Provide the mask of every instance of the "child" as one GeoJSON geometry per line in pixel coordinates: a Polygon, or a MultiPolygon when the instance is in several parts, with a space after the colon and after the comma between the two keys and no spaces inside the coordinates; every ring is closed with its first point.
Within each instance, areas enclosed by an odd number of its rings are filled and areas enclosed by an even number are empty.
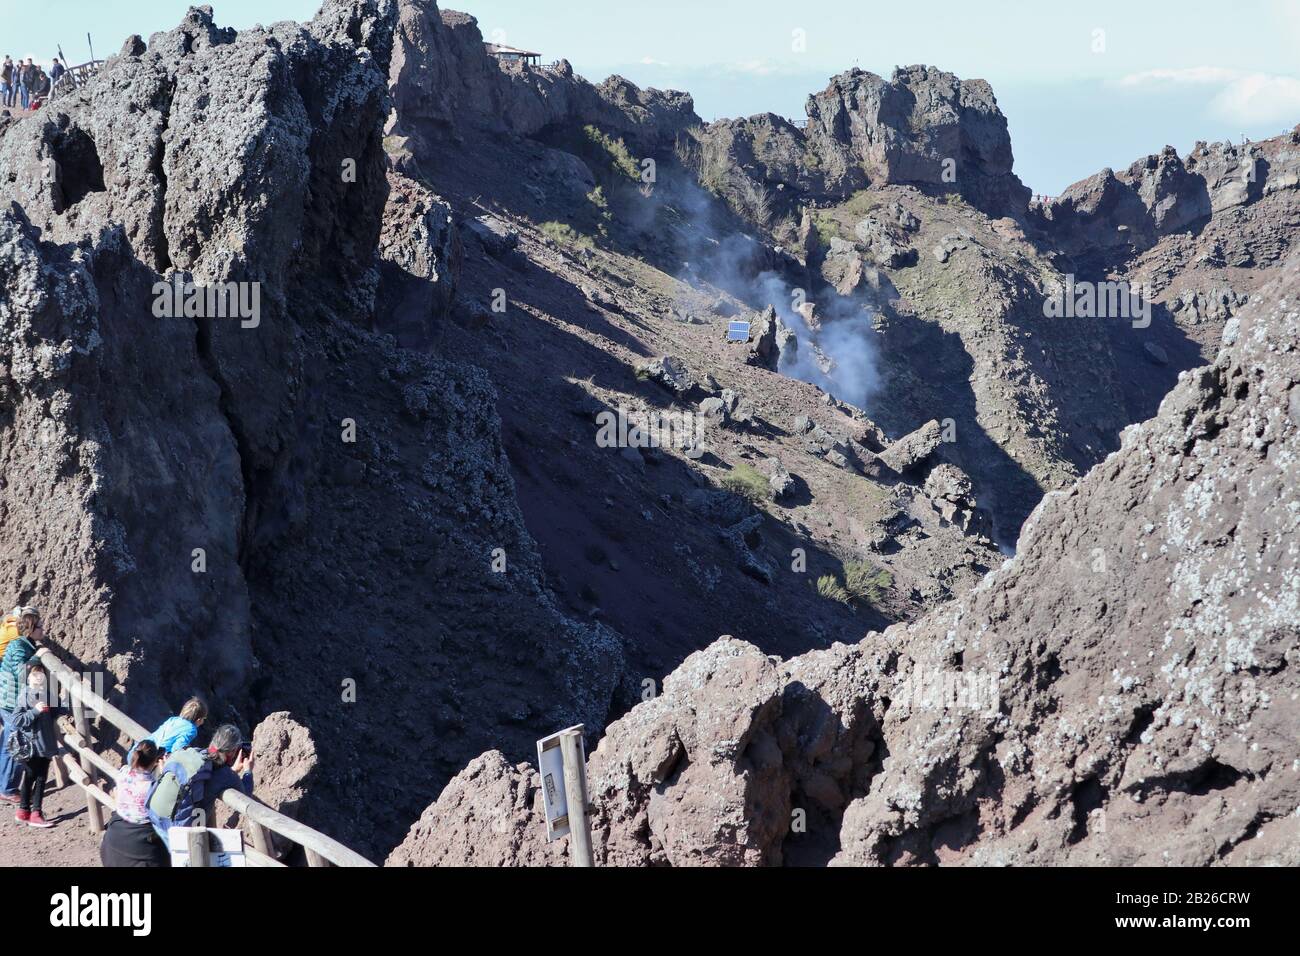
{"type": "Polygon", "coordinates": [[[127,822],[135,825],[148,824],[147,798],[154,781],[153,771],[158,762],[161,750],[150,740],[143,740],[135,749],[130,763],[119,771],[116,779],[115,798],[115,808],[117,815],[127,822]]]}
{"type": "Polygon", "coordinates": [[[178,716],[170,717],[144,740],[154,742],[159,752],[159,757],[163,757],[170,753],[175,753],[191,745],[197,735],[199,727],[205,722],[207,715],[207,705],[199,698],[193,697],[184,704],[178,716]]]}
{"type": "Polygon", "coordinates": [[[58,754],[58,737],[55,718],[63,709],[50,706],[51,690],[46,670],[41,665],[33,665],[28,668],[26,687],[20,693],[14,715],[14,724],[19,733],[30,739],[32,754],[22,765],[19,809],[16,814],[15,821],[37,828],[51,828],[54,824],[44,819],[41,813],[47,775],[52,758],[58,754]]]}
{"type": "Polygon", "coordinates": [[[106,867],[166,867],[170,865],[167,849],[148,819],[147,800],[155,781],[154,771],[160,764],[160,750],[152,740],[142,740],[133,751],[127,764],[116,775],[115,810],[107,825],[100,849],[101,863],[106,867]]]}

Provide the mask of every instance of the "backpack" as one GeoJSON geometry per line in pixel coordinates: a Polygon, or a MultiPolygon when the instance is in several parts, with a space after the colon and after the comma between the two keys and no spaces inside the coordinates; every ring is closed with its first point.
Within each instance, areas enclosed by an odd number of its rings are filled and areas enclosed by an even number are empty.
{"type": "Polygon", "coordinates": [[[193,806],[191,795],[195,785],[211,778],[213,771],[212,761],[205,752],[192,748],[186,748],[172,755],[164,767],[161,777],[151,786],[146,802],[149,820],[155,827],[164,832],[170,829],[182,809],[193,806]]]}
{"type": "Polygon", "coordinates": [[[35,748],[33,736],[29,733],[20,730],[16,727],[11,727],[6,740],[6,749],[10,758],[16,763],[26,765],[35,755],[35,748]]]}

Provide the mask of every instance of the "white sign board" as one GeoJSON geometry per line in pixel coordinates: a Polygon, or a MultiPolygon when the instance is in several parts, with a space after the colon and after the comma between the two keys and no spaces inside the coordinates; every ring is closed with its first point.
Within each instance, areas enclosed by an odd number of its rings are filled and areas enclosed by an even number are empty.
{"type": "Polygon", "coordinates": [[[585,765],[586,761],[584,731],[584,725],[578,725],[552,735],[537,742],[539,772],[541,776],[548,842],[570,833],[562,751],[560,740],[564,735],[577,734],[583,765],[576,770],[584,775],[584,792],[585,788],[585,765]]]}
{"type": "MultiPolygon", "coordinates": [[[[237,829],[218,829],[208,828],[207,832],[210,836],[210,858],[209,865],[213,867],[246,867],[242,832],[237,829]]],[[[188,846],[189,834],[203,828],[173,827],[167,832],[171,850],[171,866],[176,867],[190,867],[188,846]]]]}

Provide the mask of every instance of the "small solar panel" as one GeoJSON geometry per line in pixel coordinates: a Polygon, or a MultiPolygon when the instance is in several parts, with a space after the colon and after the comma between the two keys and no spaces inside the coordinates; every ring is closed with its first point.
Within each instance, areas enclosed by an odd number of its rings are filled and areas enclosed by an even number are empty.
{"type": "Polygon", "coordinates": [[[735,342],[740,341],[748,341],[750,336],[750,323],[747,321],[733,321],[728,324],[727,340],[735,342]]]}

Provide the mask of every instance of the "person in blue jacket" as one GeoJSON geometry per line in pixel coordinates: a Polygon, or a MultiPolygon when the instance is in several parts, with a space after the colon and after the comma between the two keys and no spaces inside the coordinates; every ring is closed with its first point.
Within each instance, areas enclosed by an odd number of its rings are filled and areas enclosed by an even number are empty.
{"type": "MultiPolygon", "coordinates": [[[[197,697],[192,697],[183,706],[178,715],[169,717],[151,734],[137,742],[136,746],[146,740],[151,741],[159,749],[162,757],[190,746],[197,736],[199,728],[205,723],[208,711],[205,702],[197,697]]],[[[134,746],[128,757],[128,764],[134,751],[134,746]]]]}

